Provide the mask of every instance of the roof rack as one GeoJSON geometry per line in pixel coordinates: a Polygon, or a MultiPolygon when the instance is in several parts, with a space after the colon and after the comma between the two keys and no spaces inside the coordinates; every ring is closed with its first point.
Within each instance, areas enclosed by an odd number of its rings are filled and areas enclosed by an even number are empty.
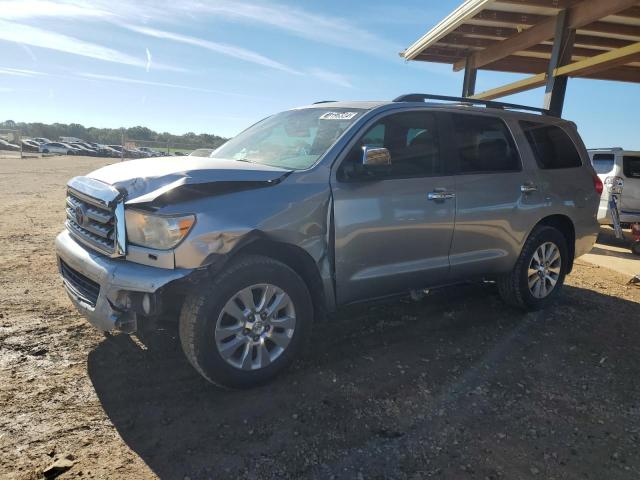
{"type": "Polygon", "coordinates": [[[438,95],[414,93],[402,95],[394,99],[393,102],[423,102],[426,100],[435,100],[452,102],[470,105],[482,105],[488,108],[495,108],[505,110],[517,110],[530,111],[543,114],[544,115],[550,115],[549,110],[540,108],[508,103],[499,102],[476,99],[464,97],[459,97],[438,95]]]}

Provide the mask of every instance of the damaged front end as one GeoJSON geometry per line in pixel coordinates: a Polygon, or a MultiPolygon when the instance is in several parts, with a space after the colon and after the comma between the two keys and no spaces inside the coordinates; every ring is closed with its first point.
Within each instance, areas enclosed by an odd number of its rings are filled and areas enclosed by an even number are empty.
{"type": "MultiPolygon", "coordinates": [[[[155,317],[174,304],[177,298],[211,276],[232,256],[246,246],[267,240],[294,245],[307,252],[316,264],[326,263],[328,206],[330,197],[326,183],[299,184],[295,181],[284,182],[292,172],[287,170],[218,159],[200,159],[183,163],[177,172],[175,161],[163,164],[161,159],[153,159],[153,164],[145,160],[114,164],[93,172],[89,177],[76,177],[69,182],[69,191],[83,202],[67,201],[67,228],[55,239],[60,273],[69,296],[76,307],[95,327],[103,331],[118,330],[131,333],[137,329],[140,318],[155,317]],[[136,210],[151,216],[172,217],[189,214],[196,220],[187,235],[172,248],[155,249],[145,245],[132,243],[123,212],[136,210]],[[289,184],[286,188],[272,188],[283,183],[289,184]],[[115,245],[110,251],[103,245],[115,245]],[[142,175],[145,170],[153,175],[142,175]],[[106,197],[98,202],[95,197],[106,197]]],[[[327,267],[320,267],[324,275],[329,275],[327,267]]]]}

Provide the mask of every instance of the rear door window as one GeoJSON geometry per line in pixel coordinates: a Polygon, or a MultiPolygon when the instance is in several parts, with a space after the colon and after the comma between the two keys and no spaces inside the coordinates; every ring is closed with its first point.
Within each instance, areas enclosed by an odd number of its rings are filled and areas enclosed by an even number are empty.
{"type": "Polygon", "coordinates": [[[624,175],[628,178],[640,178],[640,156],[623,156],[623,171],[624,175]]]}
{"type": "Polygon", "coordinates": [[[615,156],[612,154],[594,154],[592,159],[592,163],[595,169],[598,174],[606,174],[612,171],[614,167],[615,160],[615,156]]]}
{"type": "Polygon", "coordinates": [[[500,118],[478,115],[453,114],[455,145],[458,151],[459,163],[459,172],[464,174],[471,173],[488,173],[517,171],[521,170],[521,162],[512,137],[504,122],[500,118]]]}
{"type": "Polygon", "coordinates": [[[540,168],[545,169],[559,169],[580,167],[582,163],[579,153],[574,143],[565,131],[558,126],[526,121],[521,121],[520,124],[540,168]]]}

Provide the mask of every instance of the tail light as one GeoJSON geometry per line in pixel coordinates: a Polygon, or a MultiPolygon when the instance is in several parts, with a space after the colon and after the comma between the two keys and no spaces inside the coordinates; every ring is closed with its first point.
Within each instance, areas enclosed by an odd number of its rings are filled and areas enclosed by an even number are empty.
{"type": "Polygon", "coordinates": [[[602,182],[600,178],[596,175],[593,175],[593,177],[594,187],[598,195],[602,195],[604,187],[602,182]]]}

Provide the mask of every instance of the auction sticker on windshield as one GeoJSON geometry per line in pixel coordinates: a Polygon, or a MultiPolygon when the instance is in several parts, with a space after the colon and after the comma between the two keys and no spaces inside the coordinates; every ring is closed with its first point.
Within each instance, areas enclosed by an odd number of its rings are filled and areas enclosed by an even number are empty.
{"type": "Polygon", "coordinates": [[[327,112],[322,115],[318,118],[325,120],[350,120],[354,118],[359,112],[327,112]]]}

